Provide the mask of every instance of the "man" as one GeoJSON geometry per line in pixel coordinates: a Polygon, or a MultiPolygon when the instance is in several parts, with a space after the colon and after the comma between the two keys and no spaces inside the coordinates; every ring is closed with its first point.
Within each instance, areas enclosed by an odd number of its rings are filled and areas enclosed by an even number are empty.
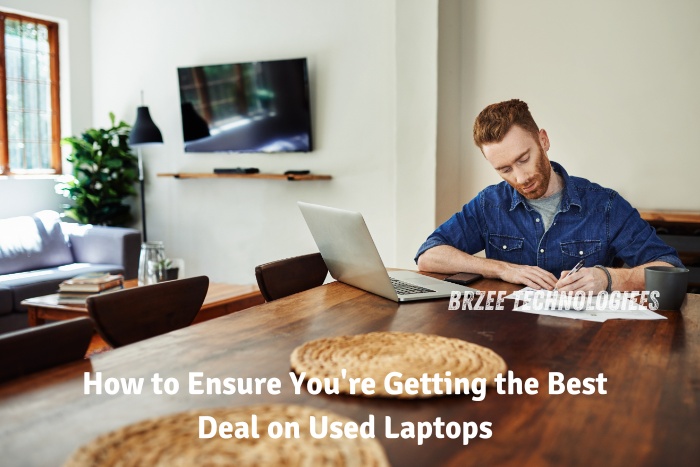
{"type": "Polygon", "coordinates": [[[444,273],[470,272],[536,288],[566,292],[584,291],[644,290],[644,268],[652,265],[683,266],[674,249],[662,242],[648,223],[641,219],[638,212],[616,192],[579,177],[569,176],[562,166],[549,160],[547,154],[551,144],[546,131],[538,128],[526,104],[518,99],[489,105],[476,118],[473,133],[475,144],[480,148],[485,158],[505,181],[485,189],[428,237],[417,253],[416,260],[420,270],[444,273]],[[622,260],[629,268],[610,268],[615,258],[622,260]],[[584,268],[566,277],[567,273],[582,259],[584,268]],[[472,256],[483,249],[487,258],[472,256]]]}

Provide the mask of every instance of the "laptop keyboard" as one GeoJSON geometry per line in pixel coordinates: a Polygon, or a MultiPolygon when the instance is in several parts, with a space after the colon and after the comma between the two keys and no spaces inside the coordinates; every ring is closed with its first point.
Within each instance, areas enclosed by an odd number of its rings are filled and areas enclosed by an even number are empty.
{"type": "Polygon", "coordinates": [[[414,294],[435,292],[436,291],[423,287],[419,286],[406,282],[392,278],[390,278],[393,286],[399,295],[409,295],[414,294]]]}

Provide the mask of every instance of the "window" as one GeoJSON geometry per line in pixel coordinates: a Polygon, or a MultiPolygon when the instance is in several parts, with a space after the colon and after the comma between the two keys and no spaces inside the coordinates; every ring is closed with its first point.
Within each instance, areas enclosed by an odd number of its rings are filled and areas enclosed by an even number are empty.
{"type": "Polygon", "coordinates": [[[0,174],[40,174],[61,172],[58,50],[58,24],[51,22],[10,13],[0,12],[0,95],[0,174]]]}

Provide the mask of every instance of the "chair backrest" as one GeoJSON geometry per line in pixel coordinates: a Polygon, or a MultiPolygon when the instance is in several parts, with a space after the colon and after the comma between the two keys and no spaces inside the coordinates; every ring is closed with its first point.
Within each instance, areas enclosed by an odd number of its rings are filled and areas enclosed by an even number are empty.
{"type": "Polygon", "coordinates": [[[256,279],[262,295],[268,302],[322,285],[328,273],[328,269],[320,253],[313,253],[263,264],[255,268],[256,279]]]}
{"type": "Polygon", "coordinates": [[[84,358],[94,332],[93,324],[89,318],[79,318],[47,324],[0,335],[0,383],[14,378],[84,358]]]}
{"type": "Polygon", "coordinates": [[[93,320],[96,328],[102,338],[113,347],[119,347],[185,327],[190,325],[201,308],[208,289],[209,279],[204,276],[190,278],[125,289],[120,291],[91,296],[87,300],[88,313],[93,320]]]}

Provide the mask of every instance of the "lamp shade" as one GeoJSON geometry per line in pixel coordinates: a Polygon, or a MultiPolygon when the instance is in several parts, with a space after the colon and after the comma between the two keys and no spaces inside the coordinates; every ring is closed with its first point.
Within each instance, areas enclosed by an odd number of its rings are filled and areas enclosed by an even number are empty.
{"type": "Polygon", "coordinates": [[[131,130],[129,137],[129,144],[133,146],[148,144],[159,143],[163,142],[162,134],[151,118],[148,108],[149,107],[141,106],[137,108],[137,115],[136,120],[131,130]]]}

